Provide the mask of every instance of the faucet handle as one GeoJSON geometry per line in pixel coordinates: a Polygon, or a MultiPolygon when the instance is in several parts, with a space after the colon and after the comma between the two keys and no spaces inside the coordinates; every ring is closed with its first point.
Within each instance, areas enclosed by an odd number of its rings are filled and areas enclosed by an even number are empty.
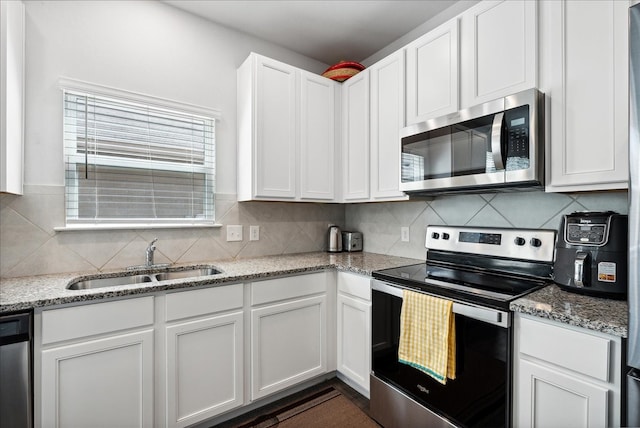
{"type": "Polygon", "coordinates": [[[149,249],[155,250],[155,244],[158,240],[157,236],[156,238],[153,239],[148,246],[148,250],[149,249]]]}

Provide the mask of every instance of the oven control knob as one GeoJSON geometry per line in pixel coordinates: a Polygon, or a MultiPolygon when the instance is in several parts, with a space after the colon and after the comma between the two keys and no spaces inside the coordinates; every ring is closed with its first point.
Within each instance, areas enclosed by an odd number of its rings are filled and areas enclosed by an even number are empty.
{"type": "Polygon", "coordinates": [[[537,238],[533,238],[530,240],[530,244],[534,247],[540,247],[542,244],[541,240],[537,238]]]}
{"type": "Polygon", "coordinates": [[[432,233],[432,238],[435,239],[439,239],[440,235],[439,233],[435,232],[432,233]]]}
{"type": "Polygon", "coordinates": [[[450,236],[448,233],[444,233],[443,232],[442,237],[444,240],[449,240],[450,236]]]}
{"type": "Polygon", "coordinates": [[[516,237],[514,241],[514,242],[517,246],[521,246],[525,245],[526,241],[524,238],[520,237],[516,237]]]}

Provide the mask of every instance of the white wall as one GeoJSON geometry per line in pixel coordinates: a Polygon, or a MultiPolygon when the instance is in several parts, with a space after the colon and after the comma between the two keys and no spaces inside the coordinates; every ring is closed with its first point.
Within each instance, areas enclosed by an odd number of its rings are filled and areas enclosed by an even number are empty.
{"type": "Polygon", "coordinates": [[[153,1],[27,1],[26,6],[26,123],[25,146],[25,185],[64,185],[64,169],[62,153],[62,106],[58,78],[65,77],[221,110],[222,119],[217,128],[217,189],[219,193],[236,194],[236,69],[250,52],[254,51],[313,72],[321,73],[327,65],[242,33],[217,25],[161,2],[153,1]]]}
{"type": "Polygon", "coordinates": [[[9,277],[72,272],[105,271],[142,263],[147,243],[158,236],[156,261],[160,263],[212,262],[216,260],[317,251],[325,249],[327,224],[344,224],[344,207],[336,204],[263,203],[257,202],[237,203],[236,196],[236,70],[252,50],[259,53],[319,74],[328,66],[259,39],[217,25],[161,2],[128,0],[124,1],[26,1],[26,80],[25,187],[24,197],[0,193],[0,277],[9,277]],[[225,225],[243,225],[246,238],[241,242],[226,242],[226,228],[55,232],[54,227],[64,226],[64,175],[62,129],[62,94],[57,84],[61,76],[219,110],[223,116],[217,127],[217,168],[216,221],[225,225]],[[247,241],[248,225],[260,225],[260,241],[247,241]]]}

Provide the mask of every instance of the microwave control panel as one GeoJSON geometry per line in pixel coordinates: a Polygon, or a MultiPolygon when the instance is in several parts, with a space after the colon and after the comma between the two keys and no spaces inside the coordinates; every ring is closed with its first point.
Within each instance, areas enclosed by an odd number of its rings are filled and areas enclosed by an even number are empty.
{"type": "Polygon", "coordinates": [[[507,131],[506,135],[507,141],[507,157],[522,158],[529,159],[529,106],[526,105],[505,111],[504,121],[507,131]]]}

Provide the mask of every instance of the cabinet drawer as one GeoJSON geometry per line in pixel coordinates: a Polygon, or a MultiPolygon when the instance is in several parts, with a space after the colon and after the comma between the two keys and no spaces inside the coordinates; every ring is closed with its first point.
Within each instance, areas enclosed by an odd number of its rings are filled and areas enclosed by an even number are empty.
{"type": "Polygon", "coordinates": [[[316,294],[325,293],[327,288],[327,272],[320,272],[311,274],[294,276],[251,283],[251,304],[255,305],[284,300],[316,294]]]}
{"type": "Polygon", "coordinates": [[[232,285],[185,291],[167,294],[166,298],[166,320],[170,321],[188,317],[197,316],[235,309],[243,306],[243,284],[232,285]]]}
{"type": "Polygon", "coordinates": [[[577,372],[608,382],[611,346],[610,340],[593,335],[572,330],[563,327],[521,318],[521,337],[520,352],[577,372]]]}
{"type": "Polygon", "coordinates": [[[371,289],[370,282],[371,278],[361,275],[342,272],[338,272],[337,280],[338,290],[339,292],[360,298],[366,301],[371,301],[371,289]]]}
{"type": "Polygon", "coordinates": [[[153,297],[147,297],[130,299],[50,310],[42,311],[42,344],[50,343],[112,332],[154,324],[154,308],[153,297]]]}

